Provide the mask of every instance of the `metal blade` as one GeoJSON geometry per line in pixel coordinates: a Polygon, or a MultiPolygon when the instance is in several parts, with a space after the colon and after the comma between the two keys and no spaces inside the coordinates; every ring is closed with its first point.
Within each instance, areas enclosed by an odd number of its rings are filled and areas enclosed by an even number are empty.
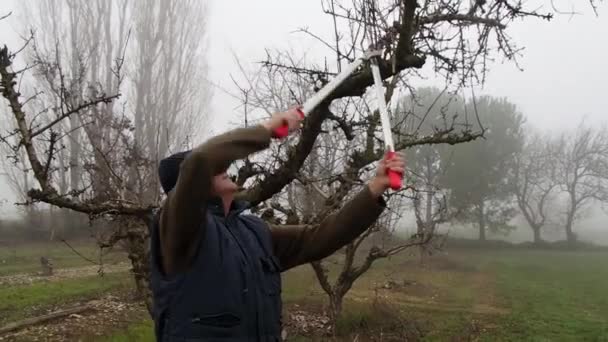
{"type": "Polygon", "coordinates": [[[378,108],[380,115],[385,144],[388,151],[394,151],[394,146],[392,134],[390,121],[388,113],[387,106],[385,99],[384,89],[380,72],[379,67],[374,59],[371,64],[371,67],[374,80],[375,88],[377,95],[378,108]]]}
{"type": "Polygon", "coordinates": [[[346,79],[360,66],[363,61],[360,57],[348,65],[337,75],[327,84],[304,103],[302,110],[305,114],[309,114],[313,110],[324,100],[346,79]]]}

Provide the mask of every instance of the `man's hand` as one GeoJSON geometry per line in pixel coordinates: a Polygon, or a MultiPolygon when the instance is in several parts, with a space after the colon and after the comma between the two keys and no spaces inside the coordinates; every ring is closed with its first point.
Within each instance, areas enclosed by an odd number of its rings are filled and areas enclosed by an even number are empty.
{"type": "Polygon", "coordinates": [[[380,161],[378,166],[376,175],[368,184],[369,187],[372,193],[375,197],[379,197],[390,187],[390,183],[389,178],[387,174],[387,170],[392,170],[397,172],[401,174],[405,174],[405,163],[403,157],[397,152],[392,160],[387,160],[384,158],[380,161]]]}
{"type": "Polygon", "coordinates": [[[303,119],[296,109],[293,108],[285,112],[280,112],[275,114],[268,120],[261,124],[265,127],[270,131],[273,132],[285,124],[287,124],[290,132],[298,129],[301,127],[301,123],[303,119]]]}

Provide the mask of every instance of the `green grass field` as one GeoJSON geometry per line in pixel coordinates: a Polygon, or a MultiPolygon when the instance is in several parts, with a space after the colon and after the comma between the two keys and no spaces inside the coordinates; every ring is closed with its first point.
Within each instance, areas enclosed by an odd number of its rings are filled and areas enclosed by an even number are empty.
{"type": "Polygon", "coordinates": [[[29,285],[5,286],[0,286],[0,324],[25,318],[48,307],[57,306],[61,304],[97,298],[103,294],[115,290],[130,290],[132,287],[132,282],[127,273],[119,273],[115,274],[108,274],[103,277],[95,276],[64,280],[60,282],[40,282],[29,285]]]}
{"type": "MultiPolygon", "coordinates": [[[[56,242],[52,243],[41,243],[23,244],[11,246],[0,246],[0,276],[21,273],[30,273],[40,271],[40,257],[44,256],[52,260],[54,267],[59,268],[66,268],[90,265],[92,264],[75,253],[66,245],[61,242],[56,242]]],[[[70,242],[70,246],[83,256],[98,263],[100,259],[100,250],[91,241],[81,241],[79,242],[70,242]]],[[[101,256],[104,263],[109,264],[125,260],[126,255],[123,251],[114,250],[110,251],[106,251],[101,256]]]]}
{"type": "MultiPolygon", "coordinates": [[[[352,341],[356,336],[361,341],[371,340],[398,341],[407,337],[411,340],[438,341],[608,341],[608,252],[505,250],[448,250],[448,254],[432,257],[421,267],[416,257],[404,255],[381,261],[356,283],[345,299],[344,312],[338,325],[339,341],[352,341]],[[398,285],[390,289],[375,290],[389,280],[398,285]]],[[[37,308],[98,296],[102,293],[128,290],[133,284],[125,273],[108,274],[104,278],[92,277],[65,280],[55,283],[0,287],[0,323],[28,316],[37,308]]],[[[320,315],[326,298],[319,287],[309,266],[302,266],[285,274],[283,295],[287,316],[293,309],[320,315]]],[[[89,339],[93,341],[152,341],[151,323],[146,319],[128,325],[108,330],[104,336],[89,339]]],[[[290,341],[320,341],[321,337],[309,334],[291,336],[290,341]]],[[[10,273],[0,265],[0,274],[10,273]]]]}

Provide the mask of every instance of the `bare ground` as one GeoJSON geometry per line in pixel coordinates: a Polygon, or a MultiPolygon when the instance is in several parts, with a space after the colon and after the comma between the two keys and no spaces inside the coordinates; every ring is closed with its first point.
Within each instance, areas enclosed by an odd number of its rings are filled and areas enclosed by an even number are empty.
{"type": "MultiPolygon", "coordinates": [[[[0,341],[46,341],[50,342],[65,341],[90,341],[97,336],[107,335],[109,331],[125,328],[131,324],[141,322],[148,314],[144,304],[134,299],[133,293],[115,292],[100,298],[86,302],[71,302],[43,308],[36,310],[36,315],[42,315],[59,310],[87,304],[93,308],[80,314],[75,314],[53,320],[49,322],[31,326],[9,333],[0,336],[0,341]]],[[[0,286],[6,286],[29,285],[41,282],[58,282],[69,279],[81,278],[104,274],[127,272],[131,266],[127,261],[115,264],[105,264],[101,267],[97,265],[60,269],[56,269],[52,276],[43,276],[39,274],[20,274],[0,277],[0,286]]]]}
{"type": "Polygon", "coordinates": [[[59,269],[54,270],[54,274],[50,276],[44,276],[40,274],[20,274],[4,276],[0,277],[0,286],[5,286],[28,285],[39,282],[54,282],[68,279],[79,278],[97,275],[128,271],[131,266],[127,261],[115,264],[105,264],[102,266],[96,265],[59,269]]]}
{"type": "MultiPolygon", "coordinates": [[[[60,307],[63,308],[86,304],[91,305],[93,309],[79,314],[75,314],[39,325],[32,326],[1,336],[0,341],[22,342],[29,341],[57,342],[62,341],[78,341],[89,342],[98,337],[106,335],[111,331],[127,327],[132,324],[141,322],[148,314],[143,303],[134,300],[130,294],[119,294],[115,295],[109,295],[96,300],[83,303],[73,303],[60,307]]],[[[59,308],[48,308],[49,313],[59,308]]]]}
{"type": "MultiPolygon", "coordinates": [[[[91,304],[94,309],[76,315],[72,315],[43,324],[32,326],[0,337],[0,341],[90,341],[114,331],[126,328],[130,325],[142,322],[148,315],[145,306],[133,299],[133,295],[128,293],[118,293],[85,303],[75,303],[63,304],[59,307],[45,308],[48,312],[84,304],[91,304]]],[[[451,305],[442,301],[440,290],[432,285],[413,281],[392,282],[381,286],[370,296],[369,290],[362,291],[352,290],[348,296],[349,300],[371,304],[374,302],[391,303],[398,306],[391,309],[426,309],[430,307],[438,311],[473,314],[467,336],[471,337],[493,328],[491,321],[478,318],[504,315],[509,312],[498,304],[493,290],[494,281],[491,275],[469,269],[459,269],[456,271],[467,273],[470,278],[472,288],[475,293],[474,300],[471,306],[451,305]]],[[[317,336],[322,330],[327,337],[330,329],[329,320],[322,307],[295,304],[286,308],[284,323],[288,335],[317,336]]],[[[67,279],[92,276],[99,273],[99,266],[93,265],[79,268],[60,269],[51,277],[27,274],[0,277],[0,285],[12,285],[59,281],[67,279]]],[[[129,262],[113,265],[104,265],[103,273],[124,272],[130,268],[129,262]]],[[[452,264],[440,259],[437,265],[432,266],[443,270],[448,269],[454,270],[456,263],[452,264]]],[[[406,339],[414,342],[418,338],[406,339]]]]}

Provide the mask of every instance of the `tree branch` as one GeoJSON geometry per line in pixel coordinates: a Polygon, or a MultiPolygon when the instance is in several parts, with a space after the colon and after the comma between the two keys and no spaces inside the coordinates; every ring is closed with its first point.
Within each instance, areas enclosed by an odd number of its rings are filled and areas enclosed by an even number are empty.
{"type": "Polygon", "coordinates": [[[347,140],[350,141],[354,139],[355,138],[352,125],[348,124],[344,119],[332,114],[328,116],[328,118],[336,122],[340,128],[343,132],[347,140]]]}
{"type": "Polygon", "coordinates": [[[44,173],[46,178],[48,178],[48,174],[52,160],[53,160],[55,145],[57,141],[57,133],[52,131],[51,130],[50,139],[49,150],[47,160],[44,169],[44,173]]]}
{"type": "Polygon", "coordinates": [[[30,189],[27,194],[34,201],[41,201],[58,207],[70,209],[93,216],[106,214],[119,215],[131,215],[141,217],[147,216],[155,206],[139,206],[135,204],[117,199],[112,201],[107,201],[102,203],[82,202],[67,198],[63,195],[58,194],[57,190],[50,184],[47,169],[41,162],[35,148],[31,131],[28,127],[26,119],[26,114],[19,99],[20,94],[14,89],[16,74],[9,71],[14,55],[8,54],[8,49],[5,47],[0,50],[0,84],[2,95],[9,103],[21,137],[21,142],[24,147],[34,175],[41,189],[30,189]]]}
{"type": "Polygon", "coordinates": [[[114,100],[119,98],[122,95],[120,94],[109,96],[102,96],[90,101],[81,104],[75,108],[64,113],[46,125],[30,134],[30,137],[33,138],[39,135],[70,116],[90,107],[95,106],[101,103],[105,103],[106,104],[110,103],[114,100]]]}
{"type": "Polygon", "coordinates": [[[402,21],[399,30],[399,40],[396,49],[396,61],[404,61],[407,57],[412,55],[413,51],[412,37],[413,37],[415,31],[414,22],[417,4],[417,0],[403,0],[402,17],[402,21]]]}
{"type": "Polygon", "coordinates": [[[35,201],[44,202],[58,207],[68,209],[87,214],[91,216],[113,215],[132,216],[143,218],[151,213],[157,207],[153,205],[142,206],[123,200],[115,200],[102,203],[96,203],[84,201],[75,201],[63,195],[58,194],[53,188],[45,192],[38,189],[32,189],[26,194],[35,201]]]}
{"type": "Polygon", "coordinates": [[[420,18],[418,22],[419,25],[433,24],[443,22],[449,22],[456,21],[463,22],[471,24],[482,24],[493,27],[496,27],[500,29],[505,29],[506,25],[502,24],[499,20],[490,18],[479,17],[474,15],[454,13],[455,14],[448,14],[434,15],[420,18]]]}
{"type": "Polygon", "coordinates": [[[0,15],[0,20],[1,20],[8,18],[11,14],[12,16],[12,12],[9,12],[8,14],[1,16],[0,15]]]}
{"type": "Polygon", "coordinates": [[[24,146],[36,178],[40,185],[44,189],[48,189],[48,179],[45,174],[44,168],[39,159],[26,121],[26,115],[19,100],[20,93],[15,90],[16,80],[16,74],[7,70],[11,67],[13,55],[8,53],[8,49],[6,46],[0,50],[0,89],[4,98],[8,101],[17,124],[17,127],[21,134],[22,138],[22,143],[24,146]]]}
{"type": "Polygon", "coordinates": [[[255,206],[259,203],[268,199],[280,191],[295,178],[300,169],[310,153],[321,130],[322,123],[331,113],[326,105],[321,105],[308,116],[302,129],[300,139],[296,146],[292,147],[288,153],[287,159],[281,162],[280,166],[272,173],[250,188],[238,196],[246,200],[255,206]]]}
{"type": "Polygon", "coordinates": [[[328,294],[332,294],[332,287],[330,283],[329,282],[327,275],[327,271],[324,267],[321,262],[315,262],[311,263],[311,265],[316,275],[323,290],[328,294]]]}

